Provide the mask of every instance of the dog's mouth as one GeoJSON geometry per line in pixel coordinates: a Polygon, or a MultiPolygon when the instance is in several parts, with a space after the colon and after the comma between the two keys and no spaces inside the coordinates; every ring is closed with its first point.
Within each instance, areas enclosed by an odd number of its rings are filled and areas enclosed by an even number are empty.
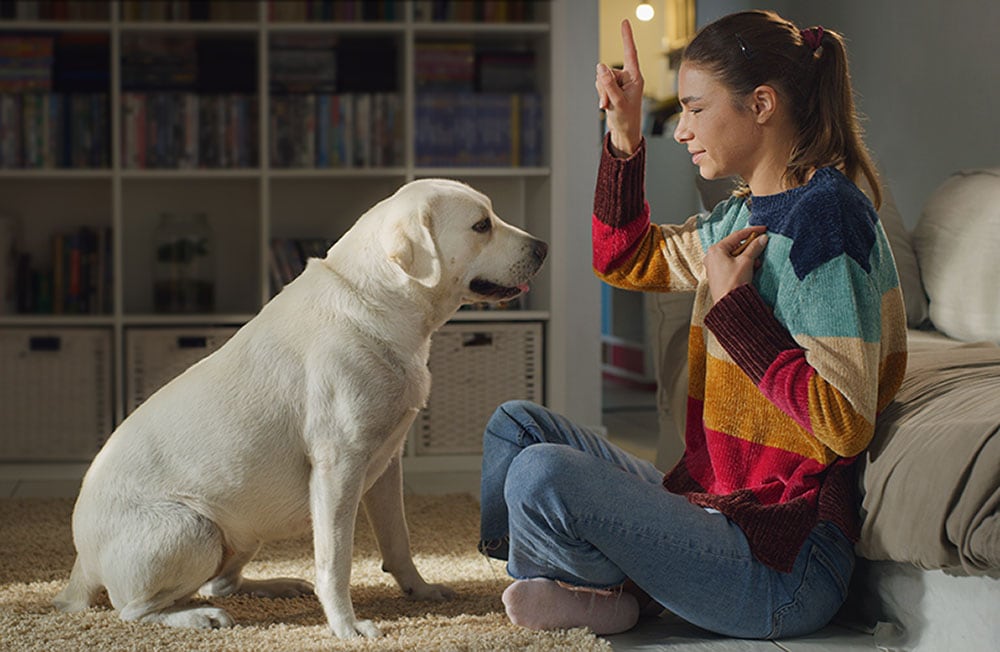
{"type": "Polygon", "coordinates": [[[485,279],[477,278],[471,281],[469,286],[471,291],[484,298],[494,300],[503,300],[508,299],[528,291],[528,285],[524,284],[514,287],[503,286],[485,279]]]}

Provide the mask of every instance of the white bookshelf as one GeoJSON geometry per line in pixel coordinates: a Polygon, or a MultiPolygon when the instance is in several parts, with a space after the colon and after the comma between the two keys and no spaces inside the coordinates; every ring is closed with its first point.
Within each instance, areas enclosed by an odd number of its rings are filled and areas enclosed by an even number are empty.
{"type": "MultiPolygon", "coordinates": [[[[111,3],[110,19],[106,22],[0,21],[0,33],[86,32],[106,35],[110,46],[111,167],[102,170],[0,169],[0,208],[22,217],[23,249],[44,261],[52,232],[78,225],[109,226],[112,234],[112,312],[99,315],[0,314],[0,328],[102,327],[112,330],[114,421],[125,418],[126,330],[137,327],[192,327],[240,325],[250,319],[271,296],[267,254],[271,238],[307,235],[337,236],[345,231],[362,212],[407,181],[432,175],[462,179],[490,195],[500,216],[551,243],[567,230],[567,208],[579,199],[565,200],[572,164],[561,170],[563,152],[553,156],[553,143],[568,138],[559,134],[557,112],[571,109],[573,89],[552,72],[557,61],[569,61],[570,38],[553,24],[554,17],[575,15],[596,25],[596,6],[577,11],[564,0],[538,3],[537,20],[530,23],[434,22],[415,19],[413,2],[399,2],[403,17],[399,21],[367,23],[343,22],[274,23],[268,21],[268,2],[257,2],[257,20],[231,23],[201,22],[130,22],[119,19],[119,3],[111,3]],[[256,44],[259,164],[249,169],[129,169],[122,164],[122,38],[144,34],[211,34],[251,40],[256,44]],[[393,38],[398,45],[400,85],[404,110],[402,164],[380,168],[272,169],[269,154],[269,52],[272,36],[294,33],[393,38]],[[414,48],[421,39],[457,39],[497,46],[514,42],[535,52],[537,91],[542,95],[545,126],[544,165],[536,167],[423,167],[415,165],[414,110],[416,94],[414,48]],[[158,214],[166,209],[177,212],[206,211],[214,231],[218,266],[215,313],[194,315],[159,315],[152,309],[152,235],[158,214]]],[[[522,311],[460,311],[453,323],[541,322],[545,336],[545,397],[556,410],[585,404],[584,419],[596,424],[592,416],[600,398],[591,389],[599,380],[596,336],[576,321],[573,307],[555,316],[576,294],[577,270],[589,270],[589,260],[581,264],[555,242],[551,257],[532,286],[522,311]],[[569,381],[581,367],[595,376],[574,398],[570,398],[569,381]],[[570,332],[579,333],[584,352],[595,359],[579,361],[570,332]],[[553,338],[561,340],[549,351],[553,338]]],[[[479,469],[477,455],[407,460],[413,469],[479,469]]],[[[582,162],[583,173],[592,178],[591,161],[582,162]]]]}

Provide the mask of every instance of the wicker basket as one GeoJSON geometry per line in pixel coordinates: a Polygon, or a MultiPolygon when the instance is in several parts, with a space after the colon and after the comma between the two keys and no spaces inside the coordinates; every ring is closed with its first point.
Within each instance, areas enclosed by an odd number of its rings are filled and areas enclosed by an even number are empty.
{"type": "Polygon", "coordinates": [[[542,324],[535,322],[511,323],[453,323],[444,325],[433,337],[429,365],[433,378],[428,405],[419,415],[415,424],[414,451],[416,455],[465,454],[481,454],[483,430],[494,410],[504,401],[514,399],[528,399],[539,403],[543,401],[543,347],[542,324]]]}
{"type": "Polygon", "coordinates": [[[0,334],[0,459],[7,461],[88,461],[94,456],[113,429],[112,331],[108,328],[1,328],[0,334]]]}
{"type": "Polygon", "coordinates": [[[220,347],[238,330],[234,327],[213,327],[209,328],[129,328],[126,333],[126,409],[129,414],[157,390],[192,365],[220,347]]]}

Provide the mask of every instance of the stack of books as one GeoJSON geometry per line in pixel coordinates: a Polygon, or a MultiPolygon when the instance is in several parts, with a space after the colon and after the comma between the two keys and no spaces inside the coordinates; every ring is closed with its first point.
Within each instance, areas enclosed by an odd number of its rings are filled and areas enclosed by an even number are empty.
{"type": "Polygon", "coordinates": [[[49,92],[52,87],[52,72],[54,57],[54,38],[50,36],[0,36],[0,60],[4,63],[0,68],[0,93],[49,92]]]}
{"type": "Polygon", "coordinates": [[[538,166],[542,164],[543,121],[541,96],[535,90],[535,53],[529,50],[478,49],[470,40],[418,41],[415,52],[416,99],[415,114],[416,165],[437,167],[446,166],[538,166]]]}
{"type": "Polygon", "coordinates": [[[123,167],[130,169],[157,168],[179,169],[200,168],[245,168],[258,166],[258,110],[255,73],[256,50],[251,40],[170,34],[139,35],[128,34],[123,41],[122,84],[122,147],[123,167]]]}
{"type": "Polygon", "coordinates": [[[37,263],[26,252],[16,254],[17,266],[14,286],[16,311],[22,314],[54,314],[83,315],[110,314],[112,310],[111,228],[84,226],[71,231],[56,233],[51,236],[51,264],[37,263]]]}
{"type": "Polygon", "coordinates": [[[4,0],[0,4],[0,20],[7,19],[26,21],[40,20],[61,21],[107,21],[109,17],[109,11],[112,5],[105,0],[4,0]]]}
{"type": "Polygon", "coordinates": [[[270,61],[270,165],[278,168],[387,167],[402,165],[404,159],[402,136],[404,117],[396,70],[397,44],[392,38],[374,38],[362,39],[323,35],[272,35],[270,61]]]}
{"type": "Polygon", "coordinates": [[[356,21],[399,21],[403,15],[403,3],[398,0],[270,0],[268,7],[269,19],[274,22],[298,22],[321,21],[351,22],[356,21]]]}
{"type": "Polygon", "coordinates": [[[419,21],[496,22],[528,22],[536,20],[538,5],[543,4],[535,0],[413,0],[415,19],[419,21]]]}
{"type": "Polygon", "coordinates": [[[107,88],[107,39],[84,34],[66,34],[57,38],[49,36],[0,36],[0,168],[109,168],[110,117],[107,88]]]}

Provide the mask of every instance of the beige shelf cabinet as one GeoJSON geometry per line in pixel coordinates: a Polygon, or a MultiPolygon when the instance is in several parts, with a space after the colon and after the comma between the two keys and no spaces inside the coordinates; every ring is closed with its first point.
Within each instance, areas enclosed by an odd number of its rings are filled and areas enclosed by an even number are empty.
{"type": "MultiPolygon", "coordinates": [[[[462,179],[490,195],[500,216],[550,242],[565,230],[554,225],[566,211],[558,196],[568,184],[552,158],[552,134],[558,108],[553,101],[553,12],[572,14],[562,1],[534,2],[532,21],[520,22],[434,20],[421,14],[422,2],[396,2],[394,20],[302,21],[274,19],[269,1],[254,3],[246,17],[227,21],[133,20],[123,18],[123,3],[110,2],[107,21],[0,20],[0,37],[37,33],[66,33],[106,38],[108,46],[109,166],[98,169],[0,169],[0,215],[17,215],[21,224],[20,247],[38,262],[51,256],[52,234],[85,225],[108,229],[110,278],[106,312],[84,315],[0,314],[4,382],[13,388],[26,373],[51,384],[33,393],[0,390],[0,421],[32,429],[32,421],[9,416],[62,410],[64,428],[72,428],[74,409],[87,418],[79,437],[90,443],[60,448],[40,440],[38,456],[22,438],[0,453],[0,462],[62,460],[84,462],[101,442],[94,429],[120,422],[133,407],[178,367],[219,345],[228,334],[252,317],[272,295],[269,261],[272,238],[335,237],[345,232],[362,212],[409,180],[437,176],[462,179]],[[243,168],[135,168],[125,160],[126,89],[123,85],[123,43],[161,35],[230,39],[251,49],[257,111],[252,128],[258,144],[258,160],[243,168]],[[399,157],[388,166],[344,167],[276,167],[269,156],[272,141],[270,60],[276,43],[321,38],[392,42],[396,55],[394,90],[401,102],[399,157]],[[518,49],[532,53],[534,84],[541,99],[542,153],[538,166],[417,166],[416,123],[417,88],[416,51],[423,42],[463,42],[484,50],[518,49]],[[216,255],[215,309],[211,313],[180,315],[154,312],[152,244],[159,215],[163,212],[208,214],[216,255]],[[75,402],[39,402],[29,397],[68,391],[58,384],[83,382],[86,377],[97,404],[73,390],[75,402]],[[88,373],[59,375],[55,355],[83,361],[88,373]],[[28,358],[48,355],[46,363],[24,366],[28,358]]],[[[449,423],[448,428],[482,429],[480,423],[450,423],[439,397],[457,400],[462,386],[476,386],[468,374],[491,375],[490,347],[495,347],[493,362],[515,360],[516,374],[531,376],[513,395],[543,401],[552,390],[552,379],[546,377],[546,346],[554,328],[567,331],[573,318],[553,320],[554,277],[567,277],[557,254],[544,268],[519,310],[460,311],[444,332],[456,360],[468,359],[475,369],[461,374],[449,369],[448,352],[436,349],[432,362],[439,367],[431,399],[434,422],[418,423],[406,452],[407,469],[476,470],[479,462],[475,441],[434,442],[433,423],[449,423]]],[[[504,391],[487,385],[483,390],[505,399],[504,391]]],[[[563,349],[559,360],[573,357],[563,349]]],[[[565,377],[556,390],[563,395],[565,377]]],[[[16,439],[9,431],[0,440],[16,439]]],[[[492,399],[476,396],[474,404],[492,399]]]]}

